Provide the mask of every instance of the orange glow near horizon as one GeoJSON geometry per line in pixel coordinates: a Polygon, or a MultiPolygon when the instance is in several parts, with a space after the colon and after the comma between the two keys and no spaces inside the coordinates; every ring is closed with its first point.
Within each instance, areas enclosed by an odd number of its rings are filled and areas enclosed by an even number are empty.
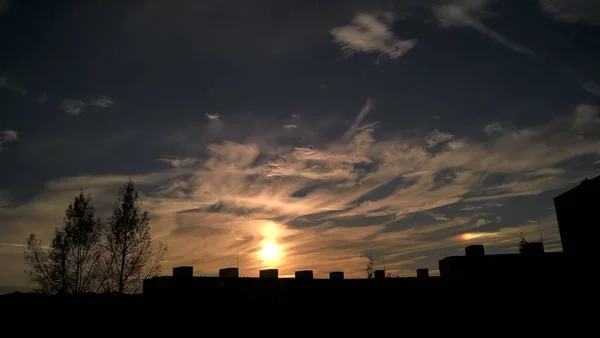
{"type": "Polygon", "coordinates": [[[468,241],[474,239],[485,237],[490,237],[498,235],[498,233],[487,233],[483,232],[485,233],[465,233],[459,236],[460,240],[464,241],[468,241]]]}

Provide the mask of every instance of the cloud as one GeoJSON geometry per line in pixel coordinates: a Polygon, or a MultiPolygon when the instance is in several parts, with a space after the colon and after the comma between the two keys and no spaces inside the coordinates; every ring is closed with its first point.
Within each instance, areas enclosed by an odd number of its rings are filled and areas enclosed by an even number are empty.
{"type": "Polygon", "coordinates": [[[69,99],[65,99],[59,104],[59,109],[63,111],[72,115],[78,115],[82,112],[85,107],[85,103],[82,101],[75,100],[69,99]]]}
{"type": "Polygon", "coordinates": [[[100,96],[91,100],[89,103],[89,105],[103,108],[107,108],[111,107],[114,103],[113,99],[107,96],[100,96]]]}
{"type": "Polygon", "coordinates": [[[204,115],[206,115],[208,119],[212,121],[213,120],[219,120],[219,115],[218,113],[214,114],[207,113],[204,115]]]}
{"type": "Polygon", "coordinates": [[[582,85],[582,87],[583,89],[595,95],[600,97],[600,85],[597,84],[592,82],[587,82],[582,85]]]}
{"type": "Polygon", "coordinates": [[[190,157],[181,159],[175,158],[162,158],[158,160],[170,164],[174,167],[182,167],[191,165],[198,162],[200,160],[196,158],[191,158],[190,157]]]}
{"type": "Polygon", "coordinates": [[[482,131],[490,136],[497,136],[502,135],[506,133],[514,133],[518,131],[518,129],[514,124],[507,122],[495,121],[483,127],[482,131]]]}
{"type": "Polygon", "coordinates": [[[403,56],[416,46],[418,40],[414,39],[403,40],[396,37],[390,30],[390,25],[392,22],[392,17],[387,13],[380,13],[370,14],[358,12],[349,25],[334,28],[329,32],[334,36],[334,41],[340,45],[345,54],[350,55],[358,52],[367,53],[378,53],[380,57],[386,56],[392,59],[397,59],[403,56]]]}
{"type": "Polygon", "coordinates": [[[40,94],[37,98],[36,100],[41,104],[43,104],[47,101],[48,97],[48,95],[45,91],[44,93],[40,94]]]}
{"type": "Polygon", "coordinates": [[[446,216],[447,215],[439,214],[432,214],[431,217],[438,221],[448,221],[451,219],[446,216]]]}
{"type": "Polygon", "coordinates": [[[0,89],[5,89],[18,92],[22,95],[26,95],[28,91],[25,88],[18,86],[10,84],[9,80],[8,78],[4,76],[0,76],[0,89]]]}
{"type": "Polygon", "coordinates": [[[445,142],[452,140],[454,137],[454,135],[446,133],[441,132],[436,129],[428,134],[426,138],[427,147],[432,147],[445,142]]]}
{"type": "Polygon", "coordinates": [[[287,124],[289,125],[284,125],[283,128],[288,129],[297,129],[298,127],[297,125],[293,124],[287,124]]]}
{"type": "Polygon", "coordinates": [[[494,0],[455,0],[447,4],[436,6],[433,8],[433,12],[439,23],[444,27],[470,27],[476,30],[515,52],[531,56],[538,56],[531,49],[516,43],[507,38],[503,35],[493,30],[486,26],[480,21],[479,16],[485,12],[487,5],[494,0]]]}
{"type": "Polygon", "coordinates": [[[10,201],[9,193],[7,191],[3,190],[0,189],[0,208],[3,208],[8,206],[10,201]]]}
{"type": "MultiPolygon", "coordinates": [[[[539,233],[540,223],[544,230],[544,237],[554,240],[556,223],[551,217],[533,225],[526,221],[537,215],[524,214],[522,222],[511,220],[511,197],[530,196],[573,185],[574,179],[584,174],[577,168],[564,168],[568,160],[587,155],[598,155],[600,136],[597,131],[597,106],[580,105],[542,125],[519,129],[490,138],[469,138],[458,134],[434,151],[420,138],[378,135],[363,107],[345,133],[310,146],[279,138],[282,123],[272,123],[273,133],[262,131],[253,137],[211,141],[201,155],[159,159],[172,165],[163,170],[130,177],[141,190],[145,206],[152,214],[152,237],[170,246],[165,271],[176,265],[194,265],[199,274],[215,274],[219,268],[235,263],[239,253],[242,275],[255,275],[259,262],[259,250],[268,242],[278,245],[282,256],[278,260],[261,262],[261,267],[276,266],[284,276],[298,269],[313,269],[318,276],[326,276],[327,272],[339,269],[354,277],[362,275],[365,253],[371,251],[379,262],[384,259],[392,272],[409,276],[417,267],[435,267],[442,252],[454,252],[471,242],[484,241],[499,250],[508,250],[518,243],[520,231],[529,234],[539,233]]],[[[108,215],[119,187],[129,179],[130,175],[66,177],[48,182],[41,193],[25,202],[0,208],[0,235],[4,243],[22,243],[29,232],[37,232],[47,244],[56,223],[63,217],[64,209],[81,187],[91,194],[102,216],[108,215]]],[[[302,128],[294,131],[301,135],[310,132],[302,128]]],[[[23,264],[21,255],[14,264],[23,264]]]]}
{"type": "Polygon", "coordinates": [[[0,133],[0,151],[2,151],[2,146],[7,143],[11,142],[15,142],[18,141],[18,132],[13,130],[1,130],[0,133]]]}
{"type": "Polygon", "coordinates": [[[489,135],[495,134],[498,133],[503,133],[504,131],[504,129],[502,125],[498,122],[493,122],[493,123],[486,125],[482,131],[489,135]]]}
{"type": "Polygon", "coordinates": [[[573,125],[576,128],[583,127],[587,125],[594,125],[600,123],[600,107],[593,105],[585,104],[581,104],[583,105],[578,105],[575,111],[575,115],[573,125]]]}
{"type": "Polygon", "coordinates": [[[371,110],[373,106],[373,102],[371,98],[369,98],[365,103],[359,113],[355,119],[354,123],[350,126],[345,134],[342,139],[346,142],[347,142],[353,137],[357,130],[360,125],[364,119],[371,110]]]}
{"type": "Polygon", "coordinates": [[[581,23],[595,25],[600,25],[600,5],[597,1],[583,0],[539,0],[542,9],[554,19],[558,21],[569,23],[581,23]]]}

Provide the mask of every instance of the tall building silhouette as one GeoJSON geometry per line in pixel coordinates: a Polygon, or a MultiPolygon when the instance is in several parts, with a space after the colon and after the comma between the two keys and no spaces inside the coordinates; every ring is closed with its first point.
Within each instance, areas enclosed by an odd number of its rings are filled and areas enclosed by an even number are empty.
{"type": "Polygon", "coordinates": [[[597,208],[600,207],[600,175],[592,179],[586,179],[578,186],[554,198],[554,202],[562,246],[564,253],[572,256],[576,256],[582,258],[596,256],[595,241],[597,240],[595,234],[600,224],[600,219],[597,208]]]}

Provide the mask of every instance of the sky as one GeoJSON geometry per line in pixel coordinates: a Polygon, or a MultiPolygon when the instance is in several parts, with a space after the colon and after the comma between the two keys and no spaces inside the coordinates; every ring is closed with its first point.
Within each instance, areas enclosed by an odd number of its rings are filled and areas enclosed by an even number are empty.
{"type": "Polygon", "coordinates": [[[119,188],[130,178],[137,186],[150,213],[153,239],[169,245],[162,272],[169,275],[173,266],[194,265],[195,275],[216,275],[219,268],[239,266],[241,276],[258,276],[258,268],[277,267],[281,276],[292,276],[295,270],[313,269],[316,277],[327,277],[330,271],[344,271],[349,278],[364,277],[365,257],[371,254],[377,267],[399,276],[414,276],[419,267],[438,275],[438,261],[446,256],[463,255],[465,245],[485,244],[487,253],[515,253],[521,234],[529,241],[544,240],[546,251],[561,251],[552,198],[600,172],[600,4],[592,0],[539,0],[257,1],[68,1],[0,0],[0,291],[29,289],[22,252],[28,234],[35,233],[47,244],[55,227],[60,227],[65,209],[81,189],[90,194],[101,217],[108,217],[119,188]]]}

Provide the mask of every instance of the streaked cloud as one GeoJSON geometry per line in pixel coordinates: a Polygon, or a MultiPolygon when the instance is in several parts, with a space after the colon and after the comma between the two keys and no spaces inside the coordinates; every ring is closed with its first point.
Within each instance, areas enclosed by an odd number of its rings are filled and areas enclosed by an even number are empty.
{"type": "Polygon", "coordinates": [[[600,85],[597,84],[592,82],[587,82],[582,85],[582,87],[583,89],[595,95],[600,97],[600,85]]]}
{"type": "MultiPolygon", "coordinates": [[[[392,273],[410,275],[416,264],[415,258],[425,256],[432,250],[450,249],[457,250],[470,241],[482,240],[494,247],[516,246],[520,232],[538,233],[541,225],[553,239],[553,221],[531,225],[525,219],[520,226],[507,226],[503,216],[505,201],[518,196],[532,196],[550,190],[568,186],[576,173],[569,173],[558,166],[566,160],[588,154],[598,154],[600,139],[595,125],[588,123],[598,118],[595,106],[579,105],[571,112],[541,125],[479,141],[457,136],[432,153],[422,139],[395,137],[378,139],[363,106],[352,125],[338,139],[318,147],[287,147],[263,140],[259,142],[220,141],[208,145],[206,158],[177,157],[159,159],[173,166],[168,170],[132,177],[144,194],[145,205],[151,210],[154,237],[171,245],[166,268],[190,263],[204,274],[216,273],[218,268],[232,264],[239,253],[242,275],[254,275],[259,263],[258,253],[267,240],[278,248],[282,256],[276,261],[260,262],[262,267],[277,266],[283,274],[310,267],[321,276],[334,269],[343,269],[351,276],[361,275],[366,251],[374,253],[379,261],[384,259],[392,273]],[[497,181],[486,180],[491,175],[501,175],[504,179],[497,181]],[[416,223],[410,220],[420,215],[429,216],[416,223]]],[[[6,243],[17,243],[42,224],[51,224],[61,217],[61,211],[81,186],[94,195],[100,210],[108,210],[118,188],[130,176],[84,176],[66,178],[48,183],[44,193],[26,204],[0,208],[0,218],[8,221],[2,232],[6,243]]],[[[46,236],[52,235],[49,227],[42,232],[46,236]]],[[[270,137],[268,133],[260,133],[263,138],[270,137]]]]}
{"type": "Polygon", "coordinates": [[[85,107],[85,103],[82,101],[70,99],[65,99],[59,104],[59,109],[63,111],[72,115],[78,115],[83,111],[85,107]]]}
{"type": "Polygon", "coordinates": [[[218,113],[214,114],[207,113],[205,114],[209,120],[219,120],[219,115],[218,113]]]}
{"type": "Polygon", "coordinates": [[[385,56],[391,59],[397,59],[403,56],[416,46],[417,39],[408,39],[404,40],[396,37],[390,29],[390,26],[393,21],[393,16],[389,13],[375,13],[371,14],[367,13],[359,12],[348,25],[334,28],[330,31],[334,38],[334,42],[339,43],[345,55],[351,55],[355,53],[377,53],[380,57],[385,56]]]}
{"type": "Polygon", "coordinates": [[[99,96],[99,97],[92,99],[89,103],[90,106],[95,106],[103,108],[107,108],[111,107],[114,103],[113,99],[107,96],[99,96]]]}
{"type": "Polygon", "coordinates": [[[0,189],[0,208],[3,208],[8,206],[10,201],[9,193],[7,191],[0,189]]]}
{"type": "Polygon", "coordinates": [[[28,91],[28,90],[20,86],[10,83],[9,79],[5,76],[0,76],[0,89],[5,89],[18,92],[22,95],[26,95],[28,91]]]}
{"type": "Polygon", "coordinates": [[[437,6],[433,8],[433,12],[438,21],[444,27],[470,27],[476,30],[515,52],[531,56],[538,56],[532,50],[513,41],[496,31],[483,24],[479,17],[486,12],[486,6],[495,0],[454,0],[449,3],[437,6]]]}
{"type": "Polygon", "coordinates": [[[595,25],[600,25],[600,3],[594,0],[539,0],[542,9],[550,15],[553,19],[564,22],[571,23],[581,23],[595,25]]]}
{"type": "Polygon", "coordinates": [[[427,147],[432,147],[445,142],[452,140],[454,137],[454,135],[447,133],[440,132],[440,131],[436,129],[428,134],[426,138],[427,147]]]}
{"type": "Polygon", "coordinates": [[[14,130],[0,130],[0,151],[2,151],[2,149],[3,145],[10,142],[14,142],[18,141],[18,132],[14,130]]]}
{"type": "Polygon", "coordinates": [[[48,97],[48,94],[45,92],[41,94],[36,98],[38,99],[36,99],[38,103],[43,104],[47,101],[48,97]]]}
{"type": "Polygon", "coordinates": [[[298,128],[298,126],[294,124],[287,124],[289,125],[284,125],[283,128],[288,129],[294,129],[298,128]]]}
{"type": "Polygon", "coordinates": [[[196,158],[192,158],[188,157],[189,158],[181,158],[183,159],[175,158],[163,158],[159,159],[159,161],[171,164],[174,167],[183,167],[191,165],[198,162],[200,160],[196,158]]]}

